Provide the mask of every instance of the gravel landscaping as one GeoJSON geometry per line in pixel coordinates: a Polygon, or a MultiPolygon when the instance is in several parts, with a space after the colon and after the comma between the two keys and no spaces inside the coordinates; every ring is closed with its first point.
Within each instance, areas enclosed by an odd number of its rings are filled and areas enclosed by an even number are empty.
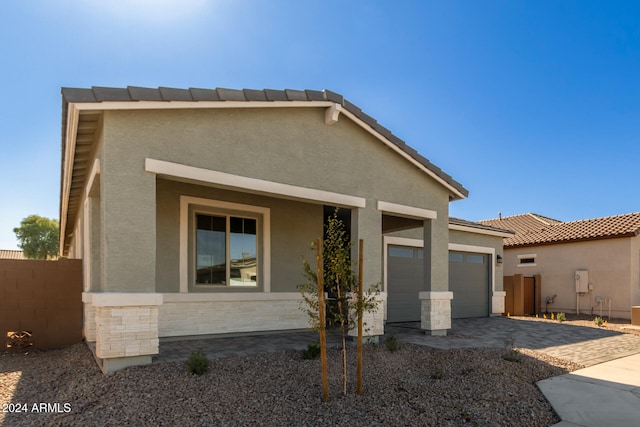
{"type": "MultiPolygon", "coordinates": [[[[602,318],[607,322],[600,326],[599,326],[594,323],[594,319],[600,314],[582,314],[578,315],[574,314],[566,314],[566,320],[561,323],[577,326],[588,327],[607,330],[620,333],[640,335],[640,327],[631,325],[630,320],[626,319],[613,318],[609,319],[606,315],[602,318]]],[[[521,319],[530,321],[549,322],[557,322],[557,320],[545,319],[541,317],[525,316],[510,316],[515,319],[521,319]]]]}
{"type": "Polygon", "coordinates": [[[0,424],[12,426],[73,425],[122,425],[301,426],[324,425],[371,426],[548,426],[560,421],[535,384],[539,380],[581,368],[575,364],[523,349],[512,358],[506,350],[488,349],[440,350],[405,343],[397,352],[389,352],[383,344],[365,346],[364,365],[364,394],[355,395],[355,348],[350,349],[349,394],[344,398],[341,393],[341,356],[338,349],[329,349],[330,402],[321,402],[320,360],[304,360],[298,351],[213,359],[207,373],[201,376],[191,375],[184,362],[154,364],[149,366],[128,368],[107,376],[101,373],[85,345],[79,344],[65,349],[25,353],[0,352],[0,424]]]}

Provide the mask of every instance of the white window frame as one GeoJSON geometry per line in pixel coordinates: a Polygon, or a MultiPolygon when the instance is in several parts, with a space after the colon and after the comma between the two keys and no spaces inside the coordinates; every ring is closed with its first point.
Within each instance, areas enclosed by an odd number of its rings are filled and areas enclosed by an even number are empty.
{"type": "MultiPolygon", "coordinates": [[[[231,234],[230,227],[231,218],[255,220],[256,224],[256,275],[260,276],[261,265],[259,261],[261,254],[259,248],[259,238],[261,230],[260,223],[260,218],[250,212],[243,212],[238,214],[234,214],[216,211],[212,211],[208,209],[195,209],[190,215],[194,222],[192,235],[197,235],[197,216],[203,216],[223,218],[225,223],[225,229],[224,233],[225,237],[225,279],[224,283],[199,283],[196,276],[192,286],[206,288],[257,288],[261,282],[261,279],[257,279],[252,284],[240,286],[231,284],[231,249],[230,238],[231,234]]],[[[195,257],[197,257],[198,251],[197,243],[195,239],[192,245],[195,257]]],[[[191,263],[191,269],[197,268],[197,260],[191,263]]]]}
{"type": "MultiPolygon", "coordinates": [[[[188,196],[180,196],[180,252],[179,259],[180,293],[189,293],[189,271],[191,263],[189,261],[189,244],[190,240],[189,213],[191,206],[202,206],[213,209],[221,209],[245,212],[256,215],[257,214],[262,216],[261,227],[258,227],[258,255],[261,274],[259,279],[263,292],[270,292],[271,265],[270,252],[270,209],[265,207],[188,196]]],[[[208,285],[198,285],[199,287],[208,285]]],[[[215,212],[210,213],[215,215],[215,212]]],[[[220,288],[220,286],[214,286],[220,288]]]]}
{"type": "Polygon", "coordinates": [[[520,254],[522,255],[517,255],[517,257],[519,261],[517,265],[517,267],[533,267],[537,266],[537,254],[520,254]],[[524,259],[528,259],[533,257],[534,261],[533,263],[522,263],[521,260],[524,259]]]}

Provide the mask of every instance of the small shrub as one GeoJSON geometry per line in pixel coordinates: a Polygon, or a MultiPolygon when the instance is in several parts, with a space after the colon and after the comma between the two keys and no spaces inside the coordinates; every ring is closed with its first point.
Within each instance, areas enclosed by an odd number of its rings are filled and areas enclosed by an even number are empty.
{"type": "Polygon", "coordinates": [[[201,350],[196,351],[192,353],[187,361],[187,365],[190,371],[191,372],[196,375],[201,375],[205,373],[208,369],[210,363],[207,357],[203,354],[201,350]]]}
{"type": "Polygon", "coordinates": [[[510,349],[501,356],[503,359],[512,362],[521,363],[522,361],[522,354],[516,349],[510,349]]]}
{"type": "Polygon", "coordinates": [[[565,313],[561,312],[559,313],[557,313],[556,317],[557,321],[561,322],[566,321],[566,317],[565,313]]]}
{"type": "Polygon", "coordinates": [[[594,320],[594,324],[598,326],[598,327],[602,327],[604,325],[604,321],[600,316],[596,316],[594,320]]]}
{"type": "Polygon", "coordinates": [[[501,357],[505,360],[513,362],[518,362],[518,363],[522,361],[522,356],[520,352],[515,348],[515,338],[511,338],[505,340],[506,351],[501,357]]]}
{"type": "Polygon", "coordinates": [[[388,351],[393,352],[398,351],[401,347],[401,342],[395,335],[391,334],[385,339],[385,346],[388,351]]]}
{"type": "Polygon", "coordinates": [[[302,351],[302,355],[303,359],[307,360],[316,359],[320,356],[321,350],[320,346],[318,342],[313,342],[307,345],[307,349],[302,351]]]}
{"type": "Polygon", "coordinates": [[[435,380],[439,380],[444,378],[444,370],[445,359],[444,355],[440,355],[439,359],[438,357],[438,362],[434,363],[434,368],[432,372],[431,373],[430,378],[435,380]]]}

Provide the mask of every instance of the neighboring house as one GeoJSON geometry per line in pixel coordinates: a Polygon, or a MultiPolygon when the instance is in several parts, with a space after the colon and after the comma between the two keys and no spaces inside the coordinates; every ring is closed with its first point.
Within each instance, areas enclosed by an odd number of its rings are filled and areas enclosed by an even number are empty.
{"type": "MultiPolygon", "coordinates": [[[[477,279],[488,297],[474,313],[485,316],[502,313],[504,306],[500,265],[496,263],[506,231],[448,218],[449,202],[467,197],[465,188],[343,97],[330,91],[139,88],[95,88],[87,89],[63,88],[63,117],[61,205],[61,255],[84,261],[84,332],[105,372],[136,364],[149,363],[158,350],[159,338],[307,328],[308,320],[298,306],[301,299],[296,286],[303,281],[301,257],[313,258],[309,243],[322,235],[325,218],[339,206],[346,215],[352,239],[364,239],[364,284],[382,283],[381,310],[369,319],[372,335],[383,334],[383,321],[417,320],[428,334],[447,334],[459,294],[474,287],[477,279]],[[458,291],[450,292],[449,250],[462,254],[458,291]],[[402,314],[406,302],[411,306],[411,315],[402,314]]],[[[462,317],[474,310],[464,304],[458,308],[462,317]]]]}
{"type": "Polygon", "coordinates": [[[0,248],[0,259],[21,260],[26,259],[24,256],[23,251],[19,250],[1,250],[0,248]]]}
{"type": "Polygon", "coordinates": [[[631,307],[640,305],[640,213],[636,213],[577,221],[565,222],[530,213],[479,222],[483,224],[511,230],[517,234],[504,240],[504,276],[520,274],[526,276],[540,275],[542,308],[548,298],[555,297],[549,307],[549,311],[608,315],[610,311],[612,317],[631,318],[631,307]]]}

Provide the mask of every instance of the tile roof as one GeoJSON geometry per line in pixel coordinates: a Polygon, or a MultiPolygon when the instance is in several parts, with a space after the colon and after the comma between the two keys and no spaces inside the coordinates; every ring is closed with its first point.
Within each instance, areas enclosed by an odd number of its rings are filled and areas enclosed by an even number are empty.
{"type": "Polygon", "coordinates": [[[569,242],[627,237],[633,237],[640,234],[640,212],[627,214],[567,222],[563,222],[534,214],[526,214],[488,220],[478,221],[483,224],[508,229],[516,232],[515,236],[505,239],[504,243],[505,247],[533,246],[569,242]]]}
{"type": "Polygon", "coordinates": [[[465,197],[468,196],[468,190],[455,180],[381,125],[373,118],[339,94],[328,90],[319,91],[315,90],[293,90],[289,89],[281,90],[266,89],[262,90],[244,89],[230,89],[222,88],[210,89],[194,88],[184,89],[161,87],[157,88],[131,87],[123,88],[97,87],[87,88],[62,88],[63,104],[63,142],[65,138],[67,109],[68,103],[130,102],[147,101],[175,102],[179,101],[188,102],[215,101],[215,102],[234,101],[246,102],[251,101],[267,102],[280,101],[329,101],[337,103],[422,165],[433,173],[465,197]]]}
{"type": "Polygon", "coordinates": [[[26,259],[24,256],[23,251],[19,250],[4,250],[0,249],[0,259],[20,260],[25,259],[26,259]]]}
{"type": "Polygon", "coordinates": [[[473,228],[500,233],[511,234],[515,234],[514,232],[506,229],[497,227],[487,224],[483,224],[478,222],[474,222],[454,217],[449,217],[449,225],[456,225],[473,228]]]}

